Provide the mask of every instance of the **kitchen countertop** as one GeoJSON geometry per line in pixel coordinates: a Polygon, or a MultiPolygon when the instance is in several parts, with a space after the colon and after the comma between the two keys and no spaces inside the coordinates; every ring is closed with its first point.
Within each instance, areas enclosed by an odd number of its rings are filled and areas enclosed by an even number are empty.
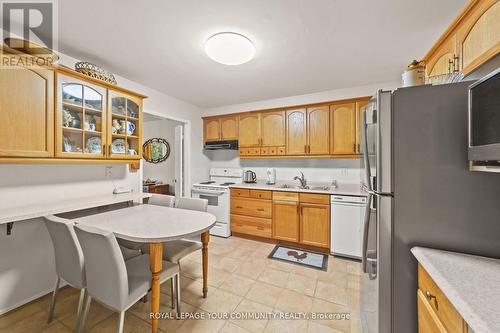
{"type": "Polygon", "coordinates": [[[73,198],[65,200],[60,200],[53,202],[47,202],[0,209],[0,224],[40,217],[50,215],[58,214],[102,206],[115,204],[130,201],[142,201],[143,198],[150,197],[152,194],[144,193],[125,193],[121,194],[114,194],[98,195],[89,197],[73,198]]]}
{"type": "MultiPolygon", "coordinates": [[[[256,189],[261,190],[283,191],[292,192],[318,193],[321,194],[346,195],[357,196],[367,196],[362,190],[359,184],[339,184],[337,188],[331,188],[328,190],[322,190],[301,189],[297,188],[299,182],[282,181],[278,181],[273,185],[269,185],[264,181],[259,180],[255,183],[243,183],[230,185],[230,188],[256,189]],[[284,184],[292,186],[291,188],[282,188],[281,186],[286,185],[284,184]]],[[[329,186],[329,183],[321,182],[309,182],[307,186],[329,186]]]]}
{"type": "Polygon", "coordinates": [[[476,333],[500,333],[500,318],[499,314],[500,304],[500,259],[496,259],[420,247],[415,247],[410,250],[415,257],[432,278],[470,327],[476,333]]]}

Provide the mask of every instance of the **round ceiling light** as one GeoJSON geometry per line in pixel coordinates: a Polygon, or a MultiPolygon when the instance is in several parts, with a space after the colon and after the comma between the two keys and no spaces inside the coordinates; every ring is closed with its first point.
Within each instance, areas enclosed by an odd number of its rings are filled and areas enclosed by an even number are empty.
{"type": "Polygon", "coordinates": [[[211,59],[219,63],[227,65],[239,65],[247,62],[254,58],[255,54],[255,47],[251,40],[241,34],[230,32],[221,32],[223,33],[218,33],[210,37],[206,42],[205,47],[205,51],[211,59]]]}

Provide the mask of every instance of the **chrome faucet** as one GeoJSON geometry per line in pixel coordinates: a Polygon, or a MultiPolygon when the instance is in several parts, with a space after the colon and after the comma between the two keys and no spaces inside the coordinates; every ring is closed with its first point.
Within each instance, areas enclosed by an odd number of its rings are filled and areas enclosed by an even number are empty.
{"type": "Polygon", "coordinates": [[[301,183],[300,188],[305,189],[307,188],[307,181],[304,176],[304,174],[300,171],[299,171],[301,175],[301,177],[297,176],[294,177],[294,180],[298,180],[301,183]]]}

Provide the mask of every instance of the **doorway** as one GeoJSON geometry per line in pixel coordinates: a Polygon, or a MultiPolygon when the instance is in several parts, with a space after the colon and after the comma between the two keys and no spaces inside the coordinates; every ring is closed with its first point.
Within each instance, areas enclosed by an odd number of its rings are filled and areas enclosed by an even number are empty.
{"type": "Polygon", "coordinates": [[[143,148],[144,153],[140,175],[143,192],[147,192],[171,195],[178,197],[186,196],[188,192],[189,186],[188,178],[185,171],[188,157],[185,150],[185,135],[188,122],[180,120],[169,118],[162,115],[144,112],[143,117],[143,125],[142,134],[144,147],[143,148]]]}

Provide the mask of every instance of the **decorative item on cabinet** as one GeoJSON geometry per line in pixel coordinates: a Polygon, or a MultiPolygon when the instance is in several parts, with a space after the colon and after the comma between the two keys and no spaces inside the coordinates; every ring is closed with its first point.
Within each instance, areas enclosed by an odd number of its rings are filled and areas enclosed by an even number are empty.
{"type": "Polygon", "coordinates": [[[425,83],[425,70],[426,68],[425,61],[421,61],[413,60],[407,67],[402,76],[402,83],[403,87],[408,87],[422,85],[425,83]]]}
{"type": "Polygon", "coordinates": [[[112,73],[106,71],[100,67],[96,65],[89,62],[77,62],[75,65],[75,70],[78,72],[88,76],[105,82],[109,84],[116,85],[117,81],[112,73]]]}

